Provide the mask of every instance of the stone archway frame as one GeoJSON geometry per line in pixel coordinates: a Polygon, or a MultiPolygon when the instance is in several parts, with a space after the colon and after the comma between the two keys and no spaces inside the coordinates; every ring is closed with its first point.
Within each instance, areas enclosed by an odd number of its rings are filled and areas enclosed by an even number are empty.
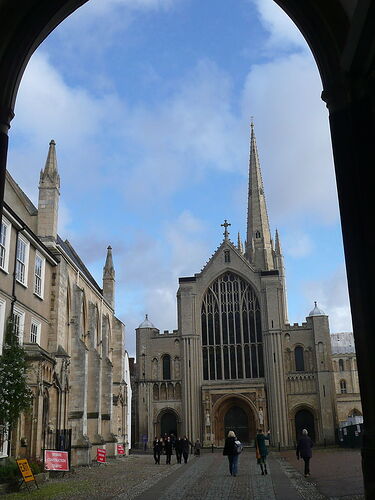
{"type": "Polygon", "coordinates": [[[158,412],[153,422],[154,432],[154,436],[160,436],[161,430],[160,428],[162,416],[166,413],[171,413],[175,414],[177,423],[177,432],[178,436],[175,437],[177,437],[181,435],[182,425],[182,420],[180,412],[174,408],[170,407],[165,407],[158,411],[158,412]]]}
{"type": "Polygon", "coordinates": [[[289,435],[291,439],[290,445],[296,445],[295,436],[295,418],[297,413],[302,410],[306,410],[310,412],[314,418],[315,438],[315,442],[318,443],[320,442],[320,436],[322,435],[320,421],[318,417],[318,410],[311,405],[307,403],[299,403],[292,407],[289,412],[289,435]]]}
{"type": "Polygon", "coordinates": [[[216,401],[215,402],[212,408],[211,432],[214,437],[214,442],[216,446],[223,446],[225,439],[224,433],[220,431],[220,426],[222,427],[225,414],[231,406],[230,401],[234,399],[238,400],[240,408],[244,409],[249,418],[252,418],[254,423],[255,429],[259,427],[258,409],[252,400],[240,393],[232,393],[230,394],[225,394],[216,401]]]}

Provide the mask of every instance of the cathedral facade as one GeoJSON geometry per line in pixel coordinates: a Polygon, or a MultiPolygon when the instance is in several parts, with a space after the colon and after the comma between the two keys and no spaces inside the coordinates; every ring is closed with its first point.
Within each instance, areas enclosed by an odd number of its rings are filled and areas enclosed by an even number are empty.
{"type": "Polygon", "coordinates": [[[292,446],[304,427],[316,443],[334,443],[337,424],[336,396],[328,317],[315,305],[304,323],[291,325],[288,321],[284,262],[278,232],[273,240],[271,236],[254,129],[251,125],[247,229],[246,241],[243,246],[239,235],[237,245],[230,240],[227,220],[222,224],[225,238],[201,271],[193,276],[180,278],[177,299],[178,329],[171,332],[160,332],[147,317],[136,331],[137,346],[135,387],[136,391],[137,417],[134,427],[134,443],[150,444],[154,437],[170,433],[188,436],[190,440],[200,439],[206,446],[222,446],[228,430],[234,430],[241,441],[250,445],[254,442],[257,427],[270,429],[272,444],[281,447],[292,446]]]}

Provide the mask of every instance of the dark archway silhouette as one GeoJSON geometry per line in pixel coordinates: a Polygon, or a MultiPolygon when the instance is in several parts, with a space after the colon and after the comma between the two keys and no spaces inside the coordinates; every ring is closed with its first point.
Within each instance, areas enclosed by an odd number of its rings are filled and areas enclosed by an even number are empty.
{"type": "Polygon", "coordinates": [[[229,431],[233,431],[241,442],[245,443],[249,443],[249,427],[248,416],[242,408],[238,406],[232,406],[225,415],[224,420],[224,435],[227,436],[229,431]]]}
{"type": "Polygon", "coordinates": [[[162,414],[160,421],[160,436],[175,434],[173,435],[177,436],[178,432],[177,431],[178,428],[177,423],[177,418],[175,413],[171,411],[167,411],[162,414]]]}
{"type": "Polygon", "coordinates": [[[301,437],[303,428],[307,430],[309,435],[314,443],[316,439],[315,430],[314,417],[310,410],[302,409],[295,413],[295,423],[296,441],[301,437]]]}

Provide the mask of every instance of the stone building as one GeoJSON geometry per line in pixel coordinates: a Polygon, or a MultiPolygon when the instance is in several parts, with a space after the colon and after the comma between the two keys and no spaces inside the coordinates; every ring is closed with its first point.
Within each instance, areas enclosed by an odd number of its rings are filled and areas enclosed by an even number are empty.
{"type": "MultiPolygon", "coordinates": [[[[112,257],[112,248],[108,247],[103,273],[103,286],[98,285],[70,243],[57,234],[60,179],[57,166],[55,142],[51,141],[45,166],[40,175],[38,208],[33,204],[7,172],[4,216],[1,229],[0,342],[1,346],[6,318],[12,316],[20,339],[26,350],[29,361],[28,380],[34,394],[32,412],[22,417],[17,428],[12,431],[10,452],[14,456],[41,457],[42,448],[71,447],[72,465],[87,464],[95,459],[97,447],[106,448],[109,455],[117,454],[117,443],[129,448],[131,394],[128,356],[125,350],[125,326],[115,315],[115,274],[112,257]]],[[[5,438],[1,446],[3,456],[9,454],[5,438]]]]}
{"type": "Polygon", "coordinates": [[[362,408],[357,367],[355,347],[353,334],[349,332],[331,334],[332,356],[336,393],[338,421],[340,426],[363,423],[362,408]]]}
{"type": "Polygon", "coordinates": [[[177,299],[178,329],[171,332],[160,332],[147,317],[136,331],[137,434],[133,441],[140,443],[146,441],[150,444],[154,436],[172,432],[179,435],[186,435],[192,440],[199,438],[207,445],[222,445],[228,430],[233,429],[244,443],[253,443],[257,427],[270,428],[274,445],[291,446],[304,426],[317,443],[334,443],[337,420],[335,388],[331,357],[331,347],[328,316],[315,305],[304,323],[291,325],[288,321],[285,271],[280,239],[277,230],[273,241],[271,234],[253,124],[251,128],[247,229],[246,241],[243,246],[240,235],[235,245],[229,238],[229,223],[224,221],[224,239],[200,272],[193,276],[180,278],[177,299]]]}

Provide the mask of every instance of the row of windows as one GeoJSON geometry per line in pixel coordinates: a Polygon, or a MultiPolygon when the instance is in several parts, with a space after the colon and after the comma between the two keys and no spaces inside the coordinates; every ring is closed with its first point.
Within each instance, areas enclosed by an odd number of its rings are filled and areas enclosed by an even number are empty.
{"type": "MultiPolygon", "coordinates": [[[[30,322],[30,329],[27,336],[25,333],[25,319],[26,313],[20,307],[16,306],[13,311],[12,321],[13,325],[13,332],[18,338],[20,344],[23,344],[24,341],[39,344],[41,336],[41,322],[35,318],[31,317],[30,322]]],[[[6,302],[0,299],[0,355],[2,352],[2,348],[4,341],[5,330],[6,326],[5,309],[6,302]]]]}
{"type": "MultiPolygon", "coordinates": [[[[21,235],[18,235],[16,250],[16,257],[15,272],[17,281],[26,287],[28,286],[29,253],[30,247],[29,241],[21,235]]],[[[3,218],[1,223],[0,238],[0,267],[3,271],[8,272],[9,264],[10,239],[11,229],[11,224],[7,220],[3,218]]],[[[41,298],[43,298],[44,292],[45,259],[36,251],[34,265],[34,273],[33,292],[41,298]]]]}

